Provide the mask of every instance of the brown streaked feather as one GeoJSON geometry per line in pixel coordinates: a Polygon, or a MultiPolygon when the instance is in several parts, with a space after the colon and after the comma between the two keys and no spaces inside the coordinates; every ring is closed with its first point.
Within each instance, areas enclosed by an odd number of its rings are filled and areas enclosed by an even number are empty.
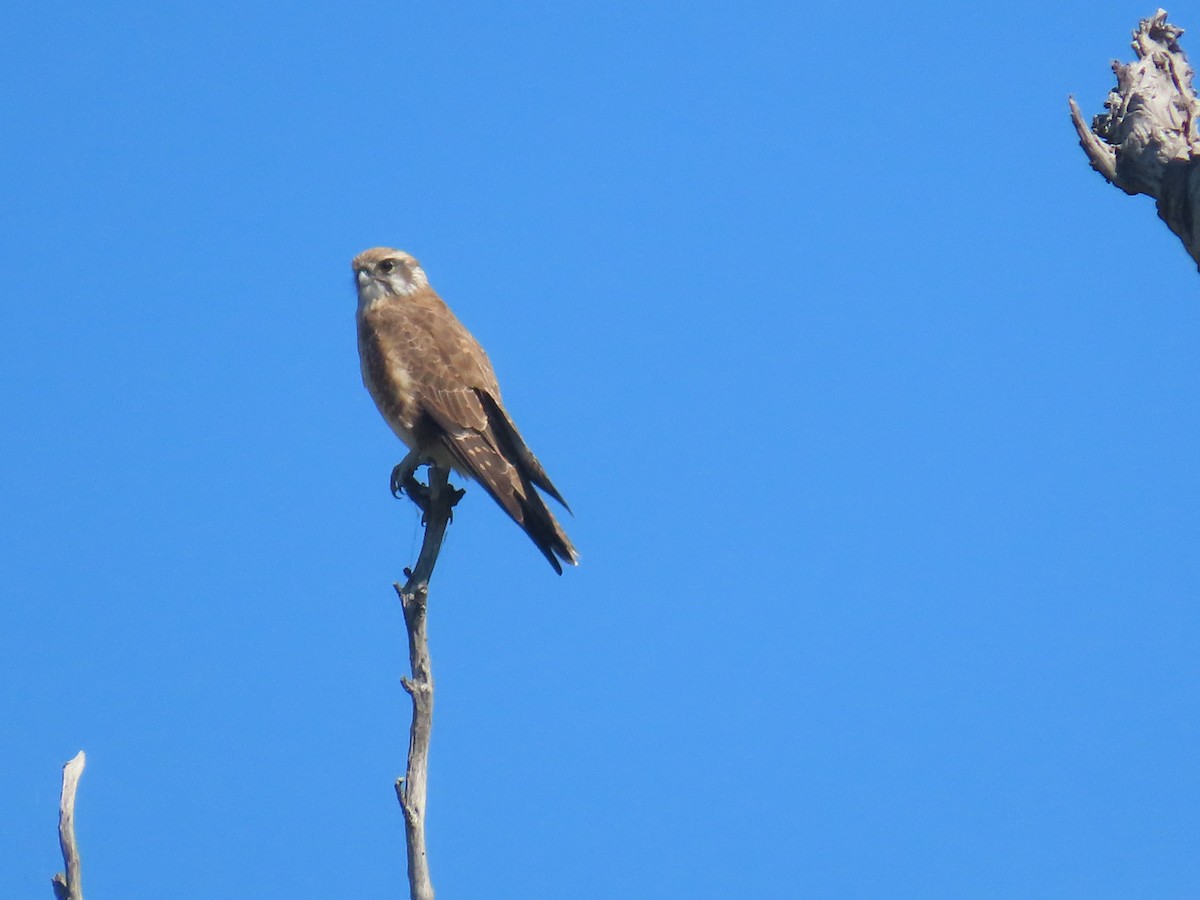
{"type": "Polygon", "coordinates": [[[498,504],[527,534],[560,575],[562,571],[559,558],[574,565],[577,561],[577,554],[564,532],[534,487],[526,473],[497,447],[494,432],[490,428],[485,432],[456,428],[454,421],[443,418],[443,411],[435,405],[427,407],[427,411],[442,430],[443,444],[456,461],[456,468],[482,485],[498,504]]]}
{"type": "Polygon", "coordinates": [[[570,512],[570,507],[552,483],[539,461],[525,443],[511,419],[495,397],[480,389],[475,390],[487,413],[491,427],[505,456],[517,464],[526,479],[543,490],[570,512]]]}
{"type": "MultiPolygon", "coordinates": [[[[486,353],[433,290],[425,286],[411,293],[390,295],[367,306],[359,305],[359,340],[364,382],[393,430],[410,448],[479,482],[505,512],[525,531],[558,573],[562,573],[561,561],[577,564],[578,555],[537,489],[541,488],[565,507],[565,502],[503,408],[498,384],[486,353]]],[[[367,251],[359,259],[369,264],[368,256],[389,251],[367,251]]]]}

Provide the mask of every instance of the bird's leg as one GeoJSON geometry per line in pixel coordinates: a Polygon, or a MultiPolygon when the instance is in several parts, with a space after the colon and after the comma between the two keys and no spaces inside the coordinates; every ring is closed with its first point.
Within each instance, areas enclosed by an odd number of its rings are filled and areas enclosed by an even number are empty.
{"type": "Polygon", "coordinates": [[[415,474],[418,468],[430,463],[415,449],[410,451],[402,461],[393,468],[390,480],[390,487],[394,497],[399,499],[405,492],[422,511],[423,516],[428,513],[430,498],[430,492],[428,487],[417,480],[415,474]]]}

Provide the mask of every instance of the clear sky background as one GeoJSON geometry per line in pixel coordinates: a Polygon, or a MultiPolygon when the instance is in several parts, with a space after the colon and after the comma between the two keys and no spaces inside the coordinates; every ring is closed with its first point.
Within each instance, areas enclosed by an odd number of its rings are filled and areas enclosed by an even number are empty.
{"type": "MultiPolygon", "coordinates": [[[[1067,93],[1098,113],[1133,28],[1153,3],[628,3],[8,3],[0,17],[0,284],[0,501],[7,521],[0,553],[0,897],[50,897],[60,765],[82,747],[89,755],[77,812],[88,897],[406,897],[402,824],[391,782],[404,768],[408,723],[402,614],[390,586],[419,548],[418,513],[386,490],[402,451],[359,382],[350,258],[373,244],[406,248],[491,355],[514,417],[576,513],[565,520],[583,563],[560,578],[480,488],[467,489],[434,578],[429,617],[437,693],[428,827],[439,898],[1180,897],[1200,895],[1200,275],[1146,198],[1128,198],[1090,171],[1068,122],[1067,93]]],[[[1200,8],[1172,7],[1187,48],[1200,55],[1200,8]]]]}

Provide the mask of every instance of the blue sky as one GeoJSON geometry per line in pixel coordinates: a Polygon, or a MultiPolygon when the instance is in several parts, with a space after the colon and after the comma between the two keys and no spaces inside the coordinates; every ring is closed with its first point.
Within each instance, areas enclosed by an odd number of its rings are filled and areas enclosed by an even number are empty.
{"type": "MultiPolygon", "coordinates": [[[[417,513],[386,490],[401,450],[359,383],[349,259],[373,244],[406,248],[492,356],[512,414],[576,513],[566,524],[584,562],[560,578],[478,487],[467,489],[434,579],[429,618],[437,696],[428,818],[431,866],[439,897],[1183,897],[1199,893],[1200,678],[1200,311],[1195,268],[1145,198],[1127,198],[1089,170],[1068,122],[1066,94],[1098,113],[1143,7],[1115,4],[490,4],[10,4],[0,16],[2,320],[0,324],[0,500],[10,525],[0,553],[0,897],[49,896],[60,764],[86,749],[78,825],[90,898],[169,890],[175,898],[405,896],[401,817],[390,785],[405,763],[408,716],[402,615],[390,587],[419,548],[417,513]]],[[[1171,19],[1200,33],[1196,8],[1176,7],[1171,19]]]]}

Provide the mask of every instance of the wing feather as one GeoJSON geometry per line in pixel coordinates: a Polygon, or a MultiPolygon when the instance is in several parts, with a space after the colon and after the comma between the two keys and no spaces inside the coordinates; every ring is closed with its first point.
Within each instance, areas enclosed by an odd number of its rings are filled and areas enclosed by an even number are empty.
{"type": "Polygon", "coordinates": [[[575,565],[578,555],[536,488],[540,487],[565,507],[564,501],[502,407],[498,384],[486,353],[439,298],[431,291],[402,305],[404,315],[395,328],[404,334],[405,364],[410,377],[413,400],[420,421],[413,423],[424,444],[432,441],[444,452],[431,454],[440,458],[448,455],[461,473],[477,481],[525,532],[561,575],[561,560],[575,565]]]}

